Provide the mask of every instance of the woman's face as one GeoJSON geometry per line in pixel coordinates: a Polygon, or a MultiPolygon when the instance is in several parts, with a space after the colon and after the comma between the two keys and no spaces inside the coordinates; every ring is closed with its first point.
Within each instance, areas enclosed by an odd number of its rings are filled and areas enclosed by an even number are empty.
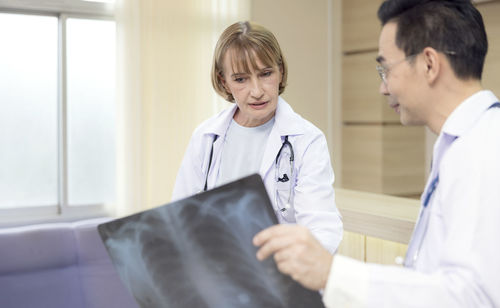
{"type": "Polygon", "coordinates": [[[238,108],[233,118],[240,125],[248,127],[253,127],[261,125],[267,122],[274,116],[277,106],[279,94],[279,85],[282,79],[282,74],[280,69],[277,65],[273,66],[266,66],[256,57],[257,70],[251,67],[249,73],[234,71],[238,65],[233,65],[231,49],[227,51],[224,57],[223,66],[223,83],[227,91],[233,95],[238,108]]]}

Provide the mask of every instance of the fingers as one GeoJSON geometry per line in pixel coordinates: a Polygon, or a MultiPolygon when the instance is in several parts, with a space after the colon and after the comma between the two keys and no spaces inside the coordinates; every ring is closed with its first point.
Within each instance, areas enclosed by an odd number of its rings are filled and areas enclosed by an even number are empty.
{"type": "Polygon", "coordinates": [[[254,237],[253,242],[255,246],[261,246],[257,253],[257,257],[259,260],[263,260],[271,255],[281,251],[295,242],[295,231],[296,226],[286,225],[275,225],[260,232],[254,237]]]}
{"type": "Polygon", "coordinates": [[[325,287],[329,273],[333,257],[317,240],[306,227],[298,225],[276,225],[259,232],[253,239],[253,244],[260,247],[257,253],[257,259],[263,260],[274,254],[274,259],[279,271],[290,276],[307,288],[317,290],[325,287]]]}
{"type": "Polygon", "coordinates": [[[255,235],[253,239],[253,244],[256,246],[261,246],[271,238],[277,236],[279,236],[285,234],[289,226],[287,225],[275,225],[270,227],[263,230],[255,235]]]}
{"type": "Polygon", "coordinates": [[[280,236],[272,237],[265,241],[260,248],[257,253],[257,257],[259,260],[263,260],[271,255],[279,252],[285,249],[294,243],[294,238],[288,235],[282,235],[280,236]]]}
{"type": "Polygon", "coordinates": [[[290,275],[290,276],[294,274],[293,270],[292,269],[292,262],[289,261],[291,260],[285,259],[284,260],[278,261],[276,261],[276,265],[277,265],[279,271],[284,274],[290,275]]]}

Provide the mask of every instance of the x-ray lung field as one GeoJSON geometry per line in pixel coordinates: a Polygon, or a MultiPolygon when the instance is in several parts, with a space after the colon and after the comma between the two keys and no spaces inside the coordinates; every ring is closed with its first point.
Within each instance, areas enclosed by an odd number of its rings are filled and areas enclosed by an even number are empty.
{"type": "Polygon", "coordinates": [[[142,308],[171,307],[194,308],[211,307],[215,308],[256,307],[323,307],[320,295],[316,292],[305,289],[289,277],[279,273],[273,259],[269,258],[263,262],[258,261],[255,256],[257,250],[252,243],[252,238],[258,231],[277,223],[275,215],[264,186],[259,175],[253,175],[212,190],[156,208],[100,225],[99,232],[122,280],[142,308]]]}

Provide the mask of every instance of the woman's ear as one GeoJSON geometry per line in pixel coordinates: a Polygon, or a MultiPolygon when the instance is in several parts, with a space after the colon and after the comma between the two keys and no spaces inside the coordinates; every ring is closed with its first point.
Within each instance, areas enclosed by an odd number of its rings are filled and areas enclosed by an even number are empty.
{"type": "Polygon", "coordinates": [[[226,92],[227,98],[227,100],[232,101],[234,101],[234,98],[231,91],[230,90],[225,79],[222,75],[223,74],[219,73],[218,76],[220,83],[224,88],[226,92]]]}
{"type": "Polygon", "coordinates": [[[280,85],[283,80],[283,77],[284,73],[283,64],[280,64],[279,67],[280,75],[280,79],[279,83],[280,85]]]}
{"type": "Polygon", "coordinates": [[[229,87],[228,89],[227,83],[225,79],[222,74],[223,73],[219,73],[218,76],[219,79],[221,84],[224,88],[228,94],[230,94],[229,87]]]}
{"type": "Polygon", "coordinates": [[[442,59],[439,54],[438,51],[431,47],[425,47],[422,52],[425,68],[425,75],[426,79],[429,84],[433,84],[436,80],[441,72],[443,64],[442,59]]]}

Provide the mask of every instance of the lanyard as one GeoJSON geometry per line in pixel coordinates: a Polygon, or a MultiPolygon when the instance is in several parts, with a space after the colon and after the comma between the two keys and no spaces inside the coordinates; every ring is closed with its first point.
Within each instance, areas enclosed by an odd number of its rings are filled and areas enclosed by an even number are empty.
{"type": "Polygon", "coordinates": [[[437,175],[434,179],[430,185],[429,189],[424,200],[423,205],[425,208],[428,205],[432,195],[434,192],[436,188],[439,181],[439,175],[437,175]]]}

